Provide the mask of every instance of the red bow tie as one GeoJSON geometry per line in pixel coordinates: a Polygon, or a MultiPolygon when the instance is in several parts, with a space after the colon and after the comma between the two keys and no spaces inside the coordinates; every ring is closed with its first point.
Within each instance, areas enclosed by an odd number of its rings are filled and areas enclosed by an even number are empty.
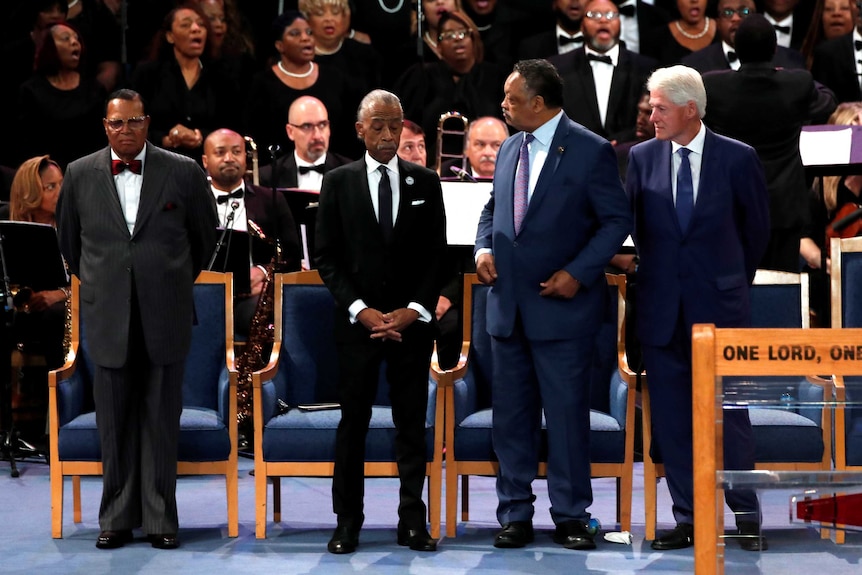
{"type": "Polygon", "coordinates": [[[121,160],[112,160],[111,167],[112,175],[118,175],[127,169],[135,174],[141,174],[142,170],[142,160],[132,160],[128,163],[124,162],[121,160]]]}

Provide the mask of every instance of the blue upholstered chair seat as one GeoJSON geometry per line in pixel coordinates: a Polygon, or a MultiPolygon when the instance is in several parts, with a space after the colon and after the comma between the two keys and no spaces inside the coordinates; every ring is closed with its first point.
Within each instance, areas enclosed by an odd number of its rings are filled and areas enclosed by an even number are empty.
{"type": "Polygon", "coordinates": [[[793,412],[780,409],[753,408],[748,410],[753,428],[755,443],[755,460],[760,463],[773,463],[794,461],[815,463],[822,460],[824,447],[821,429],[811,419],[793,412]]]}
{"type": "Polygon", "coordinates": [[[857,466],[862,466],[862,417],[851,421],[846,437],[846,460],[848,465],[857,466]]]}
{"type": "MultiPolygon", "coordinates": [[[[263,441],[263,456],[265,461],[288,462],[321,462],[334,461],[335,453],[335,432],[341,418],[341,410],[307,411],[294,408],[285,413],[272,418],[266,423],[263,441]]],[[[366,461],[382,462],[395,460],[394,446],[395,430],[390,406],[373,406],[366,444],[366,461]]],[[[433,448],[434,428],[426,422],[426,447],[427,461],[433,461],[433,448]]]]}
{"type": "MultiPolygon", "coordinates": [[[[179,460],[192,462],[221,461],[226,459],[230,453],[230,439],[223,421],[215,411],[204,408],[193,408],[185,407],[181,415],[181,431],[179,441],[179,460]]],[[[95,412],[89,412],[79,416],[60,428],[58,447],[60,461],[100,461],[101,457],[95,412]]]]}

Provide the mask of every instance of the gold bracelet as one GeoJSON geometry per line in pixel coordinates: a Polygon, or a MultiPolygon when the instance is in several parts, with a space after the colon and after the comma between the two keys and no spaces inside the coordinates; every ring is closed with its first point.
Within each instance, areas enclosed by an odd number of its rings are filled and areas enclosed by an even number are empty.
{"type": "Polygon", "coordinates": [[[58,289],[64,293],[64,299],[67,301],[71,299],[71,290],[66,287],[62,287],[58,289]]]}

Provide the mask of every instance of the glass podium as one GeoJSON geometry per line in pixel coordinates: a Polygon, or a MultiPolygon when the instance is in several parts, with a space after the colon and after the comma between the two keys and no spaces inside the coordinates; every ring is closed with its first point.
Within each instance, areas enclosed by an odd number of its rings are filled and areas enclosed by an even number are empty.
{"type": "MultiPolygon", "coordinates": [[[[694,460],[695,574],[700,575],[724,574],[725,541],[734,537],[759,537],[759,534],[725,535],[725,490],[788,490],[788,518],[792,524],[821,530],[823,538],[834,538],[834,544],[843,543],[845,530],[859,530],[862,525],[862,462],[847,459],[845,429],[862,426],[862,329],[718,329],[711,325],[698,324],[693,328],[693,420],[694,460]],[[746,409],[752,420],[782,422],[793,421],[803,414],[822,427],[822,461],[805,461],[758,465],[759,469],[743,471],[724,469],[724,421],[726,412],[746,409]],[[798,382],[808,382],[816,387],[806,393],[798,382]]],[[[803,443],[788,432],[774,436],[772,440],[803,443]]],[[[854,453],[862,452],[862,447],[853,444],[854,453]]]]}

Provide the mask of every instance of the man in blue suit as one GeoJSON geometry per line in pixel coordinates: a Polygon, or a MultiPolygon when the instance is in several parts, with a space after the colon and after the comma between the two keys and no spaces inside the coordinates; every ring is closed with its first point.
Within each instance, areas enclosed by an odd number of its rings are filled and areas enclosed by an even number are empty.
{"type": "Polygon", "coordinates": [[[593,535],[587,529],[591,499],[589,447],[589,373],[594,337],[602,320],[605,294],[604,268],[632,228],[631,214],[619,178],[615,154],[609,143],[572,121],[562,112],[562,81],[556,69],[545,60],[519,61],[505,83],[502,110],[506,122],[522,132],[508,138],[499,149],[492,193],[479,221],[475,250],[479,280],[492,287],[488,297],[487,324],[492,340],[493,365],[493,442],[500,465],[497,482],[498,518],[503,528],[495,537],[495,547],[520,548],[533,540],[533,497],[531,483],[537,472],[543,410],[547,425],[548,445],[548,483],[552,517],[556,525],[554,541],[570,549],[594,549],[593,535]]]}
{"type": "MultiPolygon", "coordinates": [[[[720,327],[745,327],[750,324],[749,287],[769,239],[769,199],[763,171],[755,151],[749,145],[714,134],[701,121],[706,109],[706,93],[699,73],[682,65],[655,71],[648,82],[656,138],[631,148],[625,187],[634,210],[634,239],[640,260],[638,279],[637,333],[641,340],[651,399],[653,437],[663,459],[677,527],[651,543],[654,550],[683,549],[693,544],[693,482],[691,329],[695,323],[713,323],[720,327]]],[[[725,469],[753,469],[754,445],[748,412],[742,408],[724,412],[725,469]]],[[[727,502],[735,513],[743,547],[750,550],[765,550],[766,540],[759,537],[760,509],[753,491],[726,491],[727,502]]]]}

